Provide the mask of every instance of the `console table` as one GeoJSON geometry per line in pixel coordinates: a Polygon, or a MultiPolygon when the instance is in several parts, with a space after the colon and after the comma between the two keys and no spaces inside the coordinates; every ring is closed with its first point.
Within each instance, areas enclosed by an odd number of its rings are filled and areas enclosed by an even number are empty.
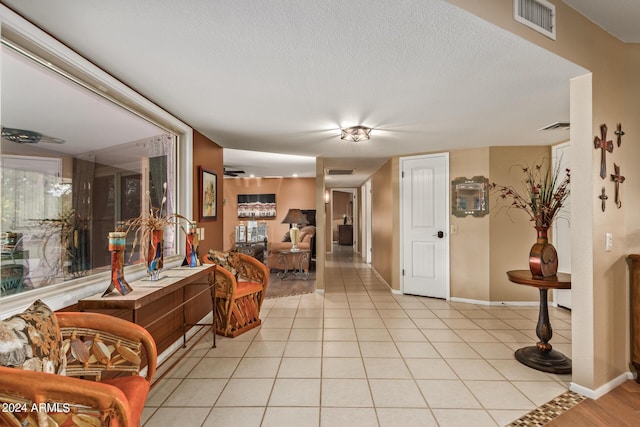
{"type": "Polygon", "coordinates": [[[540,341],[534,346],[529,346],[516,350],[514,355],[517,360],[527,366],[541,371],[558,374],[568,374],[572,372],[572,366],[571,359],[567,358],[564,354],[552,349],[552,345],[548,342],[552,339],[552,330],[549,318],[547,298],[549,289],[571,289],[571,274],[559,273],[555,276],[539,279],[533,278],[530,270],[515,270],[507,272],[508,279],[512,282],[517,284],[531,286],[538,288],[540,296],[540,306],[536,333],[540,341]]]}
{"type": "MultiPolygon", "coordinates": [[[[182,329],[183,342],[186,343],[186,326],[203,325],[198,323],[190,323],[188,319],[187,304],[206,294],[210,295],[212,307],[214,311],[214,282],[211,278],[216,267],[212,264],[207,264],[197,267],[179,267],[163,271],[159,280],[153,281],[142,279],[130,283],[133,290],[124,296],[114,291],[103,298],[101,293],[78,300],[78,311],[86,311],[99,312],[124,318],[145,328],[152,334],[160,352],[167,348],[176,338],[173,328],[182,329]],[[191,290],[189,288],[200,284],[200,289],[191,290]]],[[[214,348],[215,346],[215,328],[212,328],[213,332],[214,348]]]]}

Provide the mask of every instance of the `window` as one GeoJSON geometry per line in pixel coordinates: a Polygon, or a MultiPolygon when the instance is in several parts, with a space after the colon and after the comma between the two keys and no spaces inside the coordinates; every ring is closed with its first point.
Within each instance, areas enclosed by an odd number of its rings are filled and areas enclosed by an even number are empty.
{"type": "MultiPolygon", "coordinates": [[[[110,270],[107,235],[122,221],[138,216],[150,204],[159,207],[167,186],[167,212],[176,212],[177,136],[88,89],[58,70],[46,66],[35,57],[10,43],[3,43],[1,54],[2,78],[1,202],[2,206],[0,231],[2,259],[1,298],[71,281],[110,270]]],[[[165,231],[165,256],[178,254],[176,227],[171,227],[165,231]]],[[[129,248],[125,260],[131,264],[140,263],[140,256],[129,248]]],[[[134,236],[128,236],[130,246],[134,236]]]]}

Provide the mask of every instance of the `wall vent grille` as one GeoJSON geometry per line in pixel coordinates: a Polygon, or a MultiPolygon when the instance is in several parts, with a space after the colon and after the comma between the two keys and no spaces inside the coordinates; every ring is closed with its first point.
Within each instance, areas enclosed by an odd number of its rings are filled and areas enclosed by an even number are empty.
{"type": "Polygon", "coordinates": [[[328,169],[327,171],[327,175],[352,175],[354,172],[354,170],[352,169],[328,169]]]}
{"type": "Polygon", "coordinates": [[[556,39],[556,27],[555,23],[556,19],[555,9],[555,5],[545,0],[514,0],[514,19],[523,24],[554,40],[556,39]]]}

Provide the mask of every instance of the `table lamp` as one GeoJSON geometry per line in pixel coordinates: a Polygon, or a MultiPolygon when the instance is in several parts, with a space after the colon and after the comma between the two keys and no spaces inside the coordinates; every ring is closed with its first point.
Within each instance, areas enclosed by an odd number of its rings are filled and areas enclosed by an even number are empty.
{"type": "Polygon", "coordinates": [[[297,251],[301,250],[297,247],[299,235],[299,230],[297,227],[298,224],[306,225],[308,222],[305,217],[302,213],[300,209],[289,209],[288,213],[283,220],[282,223],[287,223],[291,225],[291,227],[289,231],[291,239],[292,245],[291,251],[297,251]]]}

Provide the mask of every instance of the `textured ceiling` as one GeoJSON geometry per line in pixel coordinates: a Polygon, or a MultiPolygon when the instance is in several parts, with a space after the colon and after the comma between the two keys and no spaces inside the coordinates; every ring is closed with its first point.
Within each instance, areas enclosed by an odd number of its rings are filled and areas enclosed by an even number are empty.
{"type": "Polygon", "coordinates": [[[531,145],[550,144],[568,139],[568,131],[538,132],[539,127],[569,118],[569,80],[586,70],[490,24],[442,0],[371,1],[367,0],[234,1],[112,0],[107,2],[94,0],[25,1],[4,0],[8,6],[222,146],[237,149],[327,158],[327,166],[355,164],[358,174],[344,179],[333,178],[332,187],[358,185],[390,156],[489,145],[531,145]],[[374,128],[370,142],[348,143],[339,139],[339,127],[360,124],[374,128]]]}

